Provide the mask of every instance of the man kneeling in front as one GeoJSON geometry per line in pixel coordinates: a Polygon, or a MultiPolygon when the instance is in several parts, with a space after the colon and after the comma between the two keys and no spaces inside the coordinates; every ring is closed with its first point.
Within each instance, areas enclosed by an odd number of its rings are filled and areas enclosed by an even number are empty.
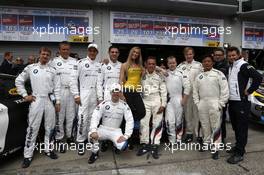
{"type": "Polygon", "coordinates": [[[115,147],[119,150],[125,150],[127,146],[127,140],[131,135],[133,131],[134,123],[132,113],[129,107],[126,102],[120,100],[121,93],[121,86],[118,84],[113,84],[111,87],[111,100],[104,101],[98,105],[94,111],[92,116],[89,135],[88,134],[89,142],[93,143],[94,145],[92,149],[92,153],[88,161],[89,165],[93,163],[98,159],[98,153],[99,149],[96,149],[96,144],[98,144],[98,141],[107,140],[112,141],[115,147]],[[125,129],[124,135],[120,127],[123,120],[123,116],[126,122],[125,129]],[[99,126],[100,120],[102,120],[101,124],[99,126]]]}

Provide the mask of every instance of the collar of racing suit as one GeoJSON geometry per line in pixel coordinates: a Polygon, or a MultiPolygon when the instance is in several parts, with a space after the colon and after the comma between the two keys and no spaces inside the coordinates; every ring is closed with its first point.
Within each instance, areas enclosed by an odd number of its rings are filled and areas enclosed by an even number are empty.
{"type": "Polygon", "coordinates": [[[114,106],[117,106],[118,105],[120,101],[119,101],[115,103],[111,100],[111,104],[114,106]]]}
{"type": "Polygon", "coordinates": [[[115,63],[109,58],[109,63],[114,66],[116,66],[118,62],[117,60],[115,63]]]}
{"type": "Polygon", "coordinates": [[[69,57],[66,59],[65,59],[61,56],[58,57],[64,62],[67,62],[68,61],[70,57],[69,57]]]}
{"type": "Polygon", "coordinates": [[[40,63],[40,61],[37,63],[40,68],[46,68],[48,64],[44,64],[44,65],[40,63]]]}
{"type": "Polygon", "coordinates": [[[235,65],[239,64],[240,61],[243,61],[243,59],[241,58],[239,59],[235,61],[234,60],[233,66],[237,66],[235,65]]]}
{"type": "Polygon", "coordinates": [[[93,64],[97,61],[91,59],[91,57],[90,59],[88,55],[87,57],[88,61],[92,64],[93,64]]]}

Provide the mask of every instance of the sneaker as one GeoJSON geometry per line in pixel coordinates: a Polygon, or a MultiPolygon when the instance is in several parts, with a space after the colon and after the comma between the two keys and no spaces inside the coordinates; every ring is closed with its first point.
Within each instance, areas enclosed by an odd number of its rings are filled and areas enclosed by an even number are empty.
{"type": "Polygon", "coordinates": [[[89,159],[88,160],[88,164],[91,164],[95,162],[98,158],[98,152],[96,153],[92,153],[89,159]]]}
{"type": "Polygon", "coordinates": [[[215,160],[219,159],[219,152],[217,150],[216,152],[212,154],[212,159],[215,160]]]}
{"type": "Polygon", "coordinates": [[[103,141],[101,145],[101,150],[100,148],[101,152],[106,152],[108,148],[108,144],[107,141],[103,141]]]}
{"type": "Polygon", "coordinates": [[[232,155],[229,159],[228,157],[227,161],[230,165],[231,164],[236,164],[241,161],[243,161],[243,156],[242,156],[238,154],[236,154],[232,155]]]}
{"type": "Polygon", "coordinates": [[[85,154],[84,143],[85,142],[80,142],[76,145],[78,145],[78,150],[77,148],[78,152],[78,156],[79,155],[81,156],[85,154]]]}
{"type": "Polygon", "coordinates": [[[193,135],[191,134],[187,134],[184,140],[185,143],[189,143],[193,141],[193,135]]]}
{"type": "Polygon", "coordinates": [[[141,148],[138,150],[137,155],[137,156],[141,156],[145,154],[149,151],[149,148],[147,144],[142,144],[141,148]]]}
{"type": "Polygon", "coordinates": [[[32,159],[30,158],[24,158],[22,164],[22,168],[28,168],[30,166],[32,159]]]}
{"type": "Polygon", "coordinates": [[[154,159],[159,159],[158,149],[158,145],[152,145],[151,148],[151,154],[154,159]]]}
{"type": "Polygon", "coordinates": [[[52,159],[58,159],[58,158],[57,154],[53,151],[51,151],[47,153],[45,151],[45,155],[51,158],[52,159]]]}

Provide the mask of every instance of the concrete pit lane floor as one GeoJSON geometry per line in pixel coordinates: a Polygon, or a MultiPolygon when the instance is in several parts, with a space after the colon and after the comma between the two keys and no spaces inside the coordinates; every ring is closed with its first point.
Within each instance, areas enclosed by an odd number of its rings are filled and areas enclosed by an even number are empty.
{"type": "MultiPolygon", "coordinates": [[[[88,164],[87,160],[90,155],[90,151],[86,151],[85,155],[79,156],[76,151],[68,151],[64,154],[58,153],[60,159],[52,160],[42,154],[35,152],[34,159],[30,167],[26,169],[21,169],[22,155],[22,151],[0,161],[0,175],[9,175],[13,174],[24,175],[35,174],[54,175],[58,174],[61,175],[65,174],[76,175],[105,175],[103,174],[110,175],[146,175],[144,174],[153,175],[175,175],[228,175],[264,175],[264,126],[250,123],[249,131],[248,144],[246,148],[247,153],[245,154],[244,161],[232,166],[225,161],[230,155],[224,151],[221,151],[219,160],[212,160],[210,152],[200,152],[196,150],[182,151],[178,150],[173,152],[166,147],[163,142],[160,149],[160,159],[153,159],[151,155],[147,154],[140,157],[136,156],[138,148],[134,148],[134,150],[128,150],[120,154],[116,154],[109,148],[107,152],[101,153],[99,159],[93,164],[88,164]]],[[[229,123],[227,125],[227,131],[228,135],[227,142],[229,143],[234,142],[234,134],[229,123]]]]}

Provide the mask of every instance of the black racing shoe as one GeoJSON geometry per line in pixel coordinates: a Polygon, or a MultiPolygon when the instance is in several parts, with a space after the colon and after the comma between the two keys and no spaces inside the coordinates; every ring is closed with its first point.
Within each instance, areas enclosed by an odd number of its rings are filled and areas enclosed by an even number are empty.
{"type": "Polygon", "coordinates": [[[193,135],[191,134],[187,134],[184,140],[184,143],[189,143],[193,141],[193,135]]]}
{"type": "Polygon", "coordinates": [[[236,154],[232,155],[229,159],[228,157],[227,161],[230,165],[231,164],[236,164],[240,162],[241,161],[243,161],[243,156],[242,156],[238,154],[236,154]]]}
{"type": "Polygon", "coordinates": [[[142,144],[141,148],[138,150],[137,155],[137,156],[141,156],[145,154],[149,151],[149,146],[146,144],[142,144]]]}
{"type": "Polygon", "coordinates": [[[22,168],[28,168],[30,166],[32,159],[30,158],[24,158],[22,164],[22,168]]]}
{"type": "Polygon", "coordinates": [[[81,156],[85,154],[84,142],[80,142],[76,145],[78,145],[78,150],[77,148],[78,154],[79,155],[81,156]]]}
{"type": "Polygon", "coordinates": [[[202,137],[197,137],[197,141],[200,145],[201,143],[202,145],[203,141],[202,137]]]}
{"type": "Polygon", "coordinates": [[[237,147],[233,147],[229,150],[226,150],[226,153],[233,154],[235,154],[236,148],[237,147]]]}
{"type": "Polygon", "coordinates": [[[100,151],[101,149],[101,152],[106,152],[108,148],[108,142],[106,141],[102,141],[101,147],[100,151]]]}
{"type": "Polygon", "coordinates": [[[129,150],[133,150],[134,149],[134,145],[133,144],[129,144],[128,147],[129,150]]]}
{"type": "Polygon", "coordinates": [[[158,145],[152,145],[151,148],[151,154],[154,159],[159,159],[158,149],[158,145]]]}
{"type": "Polygon", "coordinates": [[[212,159],[215,160],[219,159],[219,152],[217,150],[216,152],[212,154],[212,159]]]}
{"type": "Polygon", "coordinates": [[[117,155],[121,154],[121,150],[120,150],[115,147],[114,146],[114,150],[115,154],[119,154],[117,155]]]}
{"type": "Polygon", "coordinates": [[[71,137],[69,138],[67,138],[66,141],[68,144],[74,143],[74,139],[71,137]]]}
{"type": "Polygon", "coordinates": [[[58,158],[57,154],[53,151],[51,151],[47,153],[45,151],[45,155],[52,159],[58,159],[58,158]]]}
{"type": "Polygon", "coordinates": [[[96,153],[92,153],[89,159],[88,160],[88,164],[93,164],[98,158],[98,152],[96,153]]]}
{"type": "Polygon", "coordinates": [[[59,152],[62,153],[66,153],[66,148],[65,150],[66,143],[61,142],[63,141],[58,141],[59,147],[59,152]]]}

